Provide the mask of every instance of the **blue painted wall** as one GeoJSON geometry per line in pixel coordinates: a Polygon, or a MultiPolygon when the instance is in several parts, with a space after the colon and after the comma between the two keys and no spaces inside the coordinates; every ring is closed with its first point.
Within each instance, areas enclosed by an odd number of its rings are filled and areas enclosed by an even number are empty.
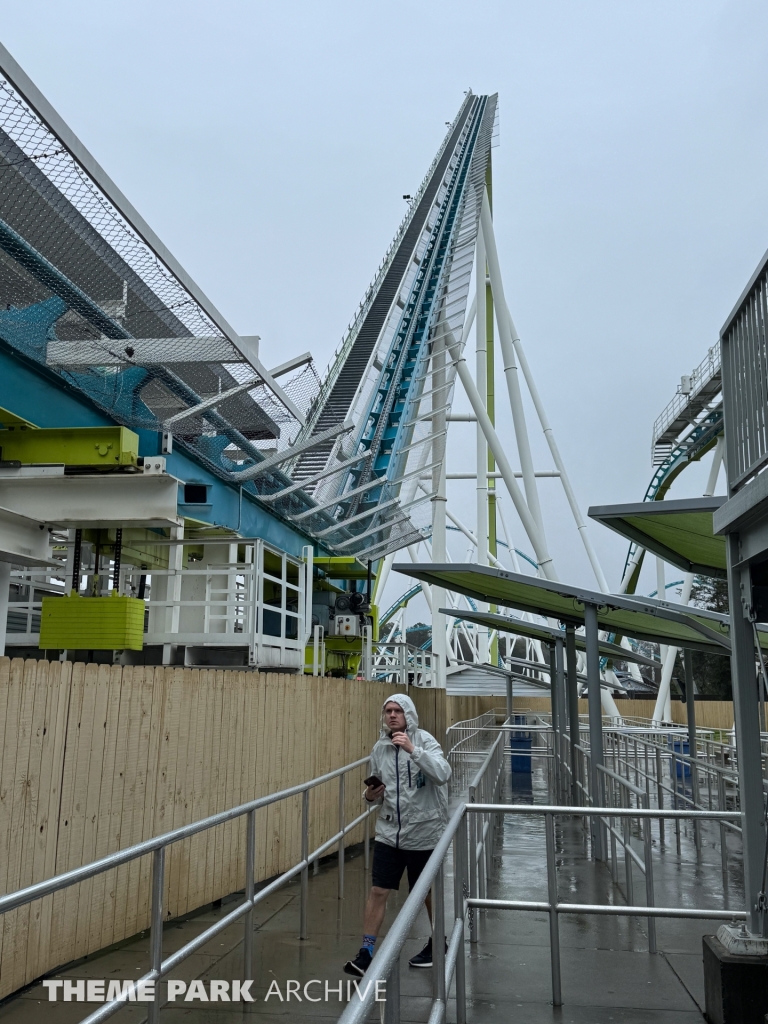
{"type": "MultiPolygon", "coordinates": [[[[241,505],[240,488],[224,482],[184,451],[176,450],[166,458],[167,471],[185,482],[204,484],[208,487],[208,504],[183,504],[183,488],[180,489],[179,515],[197,519],[234,530],[243,536],[258,537],[296,556],[301,556],[303,546],[312,543],[309,539],[270,514],[244,491],[241,505]]],[[[106,416],[83,396],[68,387],[55,375],[37,367],[0,343],[0,406],[40,427],[76,427],[112,425],[115,421],[106,416]]],[[[139,454],[146,457],[159,454],[159,436],[156,432],[137,431],[140,440],[139,454]]]]}

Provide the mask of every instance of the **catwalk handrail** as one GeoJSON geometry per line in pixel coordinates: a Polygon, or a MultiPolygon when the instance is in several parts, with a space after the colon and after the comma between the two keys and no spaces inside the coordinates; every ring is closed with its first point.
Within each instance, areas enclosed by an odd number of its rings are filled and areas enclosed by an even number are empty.
{"type": "MultiPolygon", "coordinates": [[[[82,1020],[80,1024],[96,1024],[107,1019],[119,1010],[129,998],[134,998],[138,985],[160,980],[198,949],[241,918],[246,917],[244,936],[244,979],[253,978],[253,910],[261,902],[297,875],[301,874],[300,937],[307,938],[308,867],[338,843],[339,847],[339,896],[343,895],[344,875],[344,837],[363,822],[366,830],[364,849],[367,868],[369,818],[378,809],[377,805],[369,806],[350,823],[345,821],[345,779],[347,774],[369,762],[370,757],[364,757],[318,777],[215,814],[115,852],[90,863],[0,897],[0,915],[149,854],[153,853],[150,940],[150,970],[132,983],[131,994],[124,992],[118,999],[105,1004],[82,1020]],[[165,916],[163,905],[166,848],[178,842],[246,815],[245,900],[166,959],[162,960],[162,935],[165,916]],[[256,892],[255,887],[255,811],[297,795],[302,795],[302,855],[300,860],[256,892]],[[339,830],[313,851],[308,850],[309,820],[309,794],[311,790],[334,779],[339,779],[339,830]]],[[[148,1003],[148,1024],[156,1024],[160,1007],[160,988],[156,985],[154,1002],[148,1003]]]]}
{"type": "Polygon", "coordinates": [[[554,821],[556,817],[605,817],[717,820],[740,818],[740,812],[681,811],[638,808],[587,807],[462,803],[456,809],[417,882],[378,949],[366,974],[365,985],[360,986],[360,998],[351,1001],[339,1018],[339,1024],[364,1024],[381,989],[381,981],[387,984],[384,1021],[399,1021],[399,969],[400,955],[430,889],[434,887],[433,906],[433,952],[435,969],[430,1024],[443,1024],[450,986],[455,976],[458,1024],[466,1023],[466,992],[464,982],[464,934],[468,914],[475,909],[501,909],[549,913],[553,1004],[562,1005],[559,954],[559,915],[575,914],[733,920],[746,918],[746,912],[736,910],[578,903],[560,903],[557,896],[554,821]],[[538,815],[546,818],[548,901],[501,900],[476,897],[467,885],[469,878],[467,859],[467,818],[476,815],[538,815]],[[454,920],[448,935],[448,952],[444,952],[445,938],[443,884],[444,861],[452,844],[454,875],[454,920]]]}

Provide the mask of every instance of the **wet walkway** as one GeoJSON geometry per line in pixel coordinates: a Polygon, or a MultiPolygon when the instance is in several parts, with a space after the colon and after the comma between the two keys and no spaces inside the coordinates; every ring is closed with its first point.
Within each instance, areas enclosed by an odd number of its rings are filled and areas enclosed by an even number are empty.
{"type": "MultiPolygon", "coordinates": [[[[548,921],[544,914],[488,910],[480,924],[477,947],[467,946],[468,1020],[474,1024],[550,1024],[698,1024],[703,1018],[702,935],[716,931],[719,922],[657,921],[659,954],[649,955],[645,919],[560,916],[563,1007],[551,1007],[548,921]]],[[[338,900],[335,861],[328,861],[310,881],[309,940],[299,941],[299,884],[290,884],[266,900],[255,912],[253,1003],[185,1002],[183,996],[163,1007],[159,1019],[167,1024],[225,1024],[244,1015],[263,1024],[337,1019],[348,980],[341,966],[359,947],[363,906],[368,885],[360,850],[351,851],[346,869],[346,899],[338,900]],[[285,1000],[288,980],[303,986],[315,978],[319,983],[308,990],[319,1002],[285,1000]]],[[[714,846],[715,832],[705,836],[698,862],[691,834],[684,828],[678,857],[673,833],[663,855],[654,861],[658,905],[724,906],[720,850],[714,846]]],[[[509,818],[504,826],[501,864],[487,895],[498,898],[546,899],[542,820],[509,818]]],[[[625,902],[622,890],[613,884],[608,867],[585,861],[583,836],[579,824],[567,822],[558,827],[559,899],[576,902],[625,902]]],[[[242,979],[242,924],[236,924],[203,947],[171,976],[188,982],[200,978],[209,992],[210,980],[242,979]]],[[[148,967],[149,935],[144,935],[66,967],[51,978],[121,980],[141,975],[148,967]]],[[[98,1007],[94,1003],[47,1002],[47,992],[38,983],[0,1006],[0,1024],[73,1024],[98,1007]]],[[[427,1021],[430,1006],[431,971],[401,971],[402,1021],[427,1021]]],[[[163,954],[167,955],[232,908],[225,903],[165,927],[163,954]]],[[[545,802],[546,788],[541,769],[531,776],[517,776],[509,796],[516,802],[545,802]]],[[[430,932],[426,912],[422,913],[405,952],[407,957],[419,950],[430,932]]],[[[146,1018],[145,1006],[129,1004],[110,1019],[119,1022],[140,1022],[146,1018]]],[[[740,866],[736,853],[731,855],[728,894],[739,905],[738,877],[740,866]]],[[[407,896],[404,886],[389,902],[390,921],[407,896]]],[[[635,873],[635,900],[641,903],[642,875],[635,873]]],[[[450,872],[446,883],[447,907],[452,908],[450,872]]],[[[455,1021],[455,1006],[450,1002],[447,1020],[455,1021]]]]}

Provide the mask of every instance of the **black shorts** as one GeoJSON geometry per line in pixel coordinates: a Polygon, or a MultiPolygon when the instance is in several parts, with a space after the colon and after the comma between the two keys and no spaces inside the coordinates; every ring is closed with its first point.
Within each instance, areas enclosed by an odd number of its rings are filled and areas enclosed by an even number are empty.
{"type": "Polygon", "coordinates": [[[406,870],[410,892],[423,870],[433,850],[402,850],[375,840],[372,871],[372,885],[381,889],[397,890],[404,871],[406,870]]]}

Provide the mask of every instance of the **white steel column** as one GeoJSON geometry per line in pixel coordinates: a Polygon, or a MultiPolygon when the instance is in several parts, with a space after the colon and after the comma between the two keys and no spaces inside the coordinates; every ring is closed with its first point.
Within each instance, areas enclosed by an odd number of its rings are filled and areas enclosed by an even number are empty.
{"type": "MultiPolygon", "coordinates": [[[[183,544],[184,526],[179,527],[171,527],[168,562],[169,574],[167,578],[166,599],[169,603],[165,609],[165,628],[167,632],[176,634],[179,630],[181,589],[184,548],[183,544]]],[[[169,665],[173,663],[176,645],[172,643],[165,643],[163,646],[162,665],[169,665]]]]}
{"type": "Polygon", "coordinates": [[[569,504],[573,517],[599,587],[602,592],[609,593],[610,589],[595,550],[590,539],[587,525],[584,520],[555,438],[530,368],[521,342],[508,308],[507,310],[508,320],[512,335],[512,339],[522,371],[542,428],[569,504]]]}
{"type": "MultiPolygon", "coordinates": [[[[670,648],[666,645],[660,643],[659,650],[661,669],[660,682],[656,705],[659,709],[659,715],[658,720],[654,710],[654,721],[671,721],[671,709],[669,695],[669,682],[665,688],[664,681],[665,675],[669,675],[670,680],[674,664],[674,660],[667,669],[668,656],[670,648]]],[[[656,597],[663,602],[666,598],[666,573],[664,560],[657,555],[656,560],[656,597]]]]}
{"type": "MultiPolygon", "coordinates": [[[[668,647],[663,658],[663,667],[661,681],[653,714],[653,722],[671,721],[671,702],[670,695],[672,675],[678,651],[678,647],[668,647]]],[[[724,440],[722,434],[718,439],[714,451],[704,497],[712,496],[715,491],[723,459],[724,445],[724,440]]],[[[689,603],[693,584],[694,574],[688,572],[684,578],[681,602],[684,606],[689,603]]],[[[663,563],[661,563],[661,578],[663,578],[663,563]]],[[[659,562],[657,558],[657,575],[659,572],[659,562]]]]}
{"type": "Polygon", "coordinates": [[[497,495],[497,509],[508,551],[513,569],[516,573],[521,573],[521,568],[515,547],[506,523],[501,502],[497,495]]]}
{"type": "MultiPolygon", "coordinates": [[[[444,333],[441,329],[433,341],[432,364],[433,368],[432,423],[433,440],[432,451],[432,461],[439,464],[432,469],[432,489],[435,496],[432,501],[433,528],[432,533],[432,561],[441,565],[447,561],[446,516],[446,434],[446,361],[444,333]],[[440,450],[443,457],[439,458],[440,450]]],[[[432,590],[432,652],[431,667],[432,685],[444,689],[446,685],[447,627],[446,617],[439,610],[446,605],[446,588],[434,586],[432,590]]]]}
{"type": "MultiPolygon", "coordinates": [[[[475,318],[476,358],[475,383],[481,400],[487,409],[487,375],[486,272],[486,255],[482,232],[478,232],[475,263],[476,285],[476,314],[475,318]]],[[[488,565],[488,447],[482,427],[478,421],[476,428],[476,558],[478,566],[488,565]]],[[[481,664],[489,661],[489,636],[487,628],[475,625],[478,647],[478,659],[481,664]]],[[[478,610],[487,611],[489,606],[484,602],[478,602],[478,610]]]]}
{"type": "Polygon", "coordinates": [[[394,561],[395,553],[393,552],[385,556],[375,582],[373,594],[374,601],[378,604],[382,600],[387,581],[390,574],[392,565],[394,561]]]}
{"type": "Polygon", "coordinates": [[[544,540],[535,522],[516,481],[505,451],[488,416],[468,368],[464,357],[458,350],[458,346],[452,345],[451,354],[456,366],[457,373],[485,435],[498,466],[499,470],[533,548],[542,574],[548,579],[556,580],[552,559],[548,553],[544,540]]]}
{"type": "MultiPolygon", "coordinates": [[[[430,611],[433,612],[436,605],[434,601],[434,596],[432,592],[433,588],[428,584],[422,581],[421,586],[422,592],[430,611]]],[[[419,557],[417,553],[415,545],[409,545],[407,549],[412,562],[415,564],[419,563],[419,557]]],[[[405,638],[405,632],[402,637],[405,638]]],[[[434,554],[433,559],[434,562],[434,554]]]]}
{"type": "Polygon", "coordinates": [[[507,307],[501,277],[489,202],[485,192],[481,212],[481,226],[486,252],[486,257],[495,307],[505,374],[524,484],[527,505],[543,539],[544,530],[527,429],[507,307]]]}
{"type": "MultiPolygon", "coordinates": [[[[302,633],[305,645],[309,644],[312,636],[313,581],[314,573],[313,563],[314,559],[314,549],[312,545],[305,545],[302,549],[302,555],[304,562],[304,591],[302,633]]],[[[302,674],[305,669],[302,663],[302,674]]]]}

